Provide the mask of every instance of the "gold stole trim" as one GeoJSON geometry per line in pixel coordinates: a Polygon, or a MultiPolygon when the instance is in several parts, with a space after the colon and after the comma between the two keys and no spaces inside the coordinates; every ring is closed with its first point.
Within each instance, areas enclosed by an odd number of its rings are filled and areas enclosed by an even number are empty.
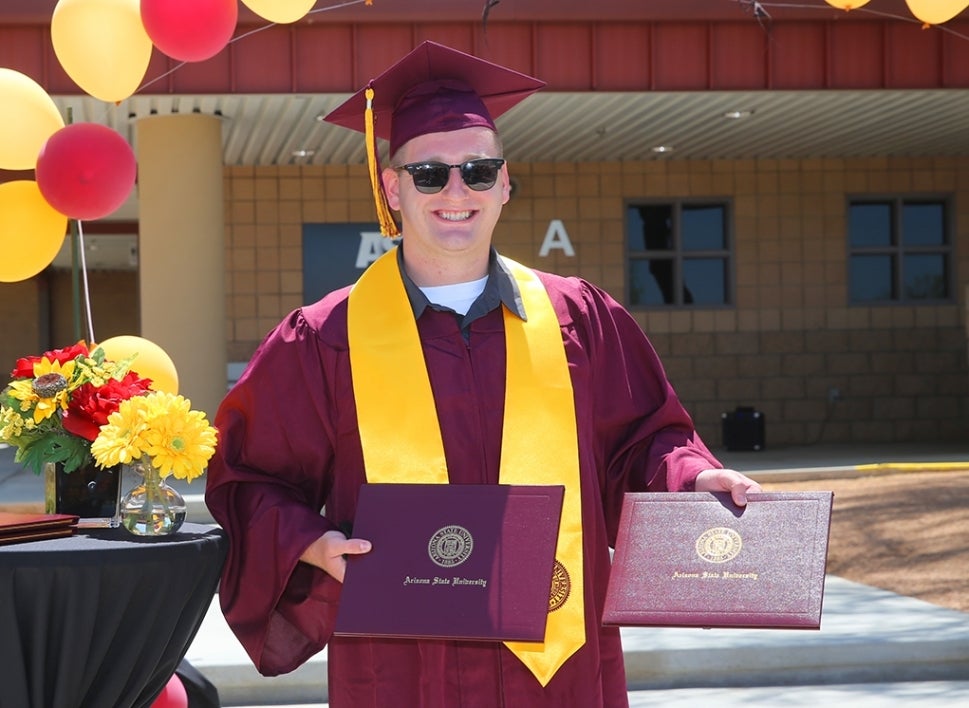
{"type": "MultiPolygon", "coordinates": [[[[527,323],[503,307],[507,356],[505,404],[499,484],[560,484],[566,488],[556,554],[555,604],[550,606],[544,643],[510,642],[505,643],[545,687],[565,660],[585,643],[581,507],[577,436],[573,393],[559,323],[546,290],[533,272],[509,259],[503,259],[517,281],[528,319],[527,323]]],[[[416,324],[397,264],[396,248],[383,255],[368,268],[350,292],[348,307],[349,352],[359,427],[368,482],[449,483],[439,424],[416,324]]]]}

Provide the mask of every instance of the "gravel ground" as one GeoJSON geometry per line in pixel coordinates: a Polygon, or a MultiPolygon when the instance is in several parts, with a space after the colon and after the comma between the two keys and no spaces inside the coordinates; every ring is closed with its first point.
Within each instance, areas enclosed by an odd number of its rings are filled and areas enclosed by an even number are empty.
{"type": "Polygon", "coordinates": [[[834,495],[827,573],[964,612],[969,611],[969,472],[947,472],[933,473],[913,472],[897,474],[884,474],[845,479],[763,484],[765,491],[830,490],[834,495]]]}

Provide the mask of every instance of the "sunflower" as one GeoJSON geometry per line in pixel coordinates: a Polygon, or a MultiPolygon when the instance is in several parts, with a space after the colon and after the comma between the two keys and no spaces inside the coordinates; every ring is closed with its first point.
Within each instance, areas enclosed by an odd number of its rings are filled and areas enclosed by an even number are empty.
{"type": "Polygon", "coordinates": [[[11,397],[19,402],[20,410],[24,412],[32,411],[33,420],[36,425],[53,416],[59,410],[66,409],[68,402],[68,384],[74,373],[75,363],[71,361],[63,363],[43,357],[33,364],[34,378],[17,380],[10,384],[9,393],[11,397]]]}
{"type": "Polygon", "coordinates": [[[38,424],[54,415],[58,409],[66,408],[67,402],[67,392],[63,389],[56,392],[51,396],[45,396],[38,393],[33,380],[23,380],[10,383],[9,395],[19,402],[20,410],[24,412],[32,411],[33,423],[38,424]]]}

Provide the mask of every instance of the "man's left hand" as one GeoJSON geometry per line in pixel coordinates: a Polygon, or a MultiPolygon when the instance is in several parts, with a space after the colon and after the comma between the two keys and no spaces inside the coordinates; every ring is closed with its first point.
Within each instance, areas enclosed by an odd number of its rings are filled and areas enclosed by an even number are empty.
{"type": "Polygon", "coordinates": [[[734,503],[739,506],[745,506],[747,502],[747,494],[760,492],[764,491],[758,483],[746,476],[732,469],[707,469],[700,472],[695,481],[695,491],[729,492],[734,503]]]}

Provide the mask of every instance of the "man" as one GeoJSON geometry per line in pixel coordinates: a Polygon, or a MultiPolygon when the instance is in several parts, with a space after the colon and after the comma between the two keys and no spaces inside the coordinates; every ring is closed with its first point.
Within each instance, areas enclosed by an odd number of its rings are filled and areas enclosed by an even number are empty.
{"type": "Polygon", "coordinates": [[[735,471],[723,469],[698,436],[641,329],[619,304],[586,281],[535,272],[496,255],[491,235],[511,188],[493,118],[542,86],[541,81],[426,41],[327,118],[366,133],[374,192],[384,233],[396,232],[388,207],[400,214],[402,245],[370,266],[357,284],[294,312],[267,337],[216,415],[221,443],[209,470],[207,504],[230,536],[231,546],[219,593],[223,611],[259,670],[268,675],[289,672],[328,644],[329,700],[334,707],[379,706],[621,706],[627,703],[619,629],[602,627],[600,621],[623,494],[628,491],[728,490],[739,505],[758,485],[735,471]],[[370,542],[343,534],[352,525],[360,484],[387,481],[453,483],[558,483],[566,487],[556,560],[561,608],[550,609],[545,641],[540,647],[479,641],[401,640],[331,636],[348,554],[367,553],[370,542]],[[376,170],[375,137],[390,139],[390,163],[381,173],[376,170]]]}

